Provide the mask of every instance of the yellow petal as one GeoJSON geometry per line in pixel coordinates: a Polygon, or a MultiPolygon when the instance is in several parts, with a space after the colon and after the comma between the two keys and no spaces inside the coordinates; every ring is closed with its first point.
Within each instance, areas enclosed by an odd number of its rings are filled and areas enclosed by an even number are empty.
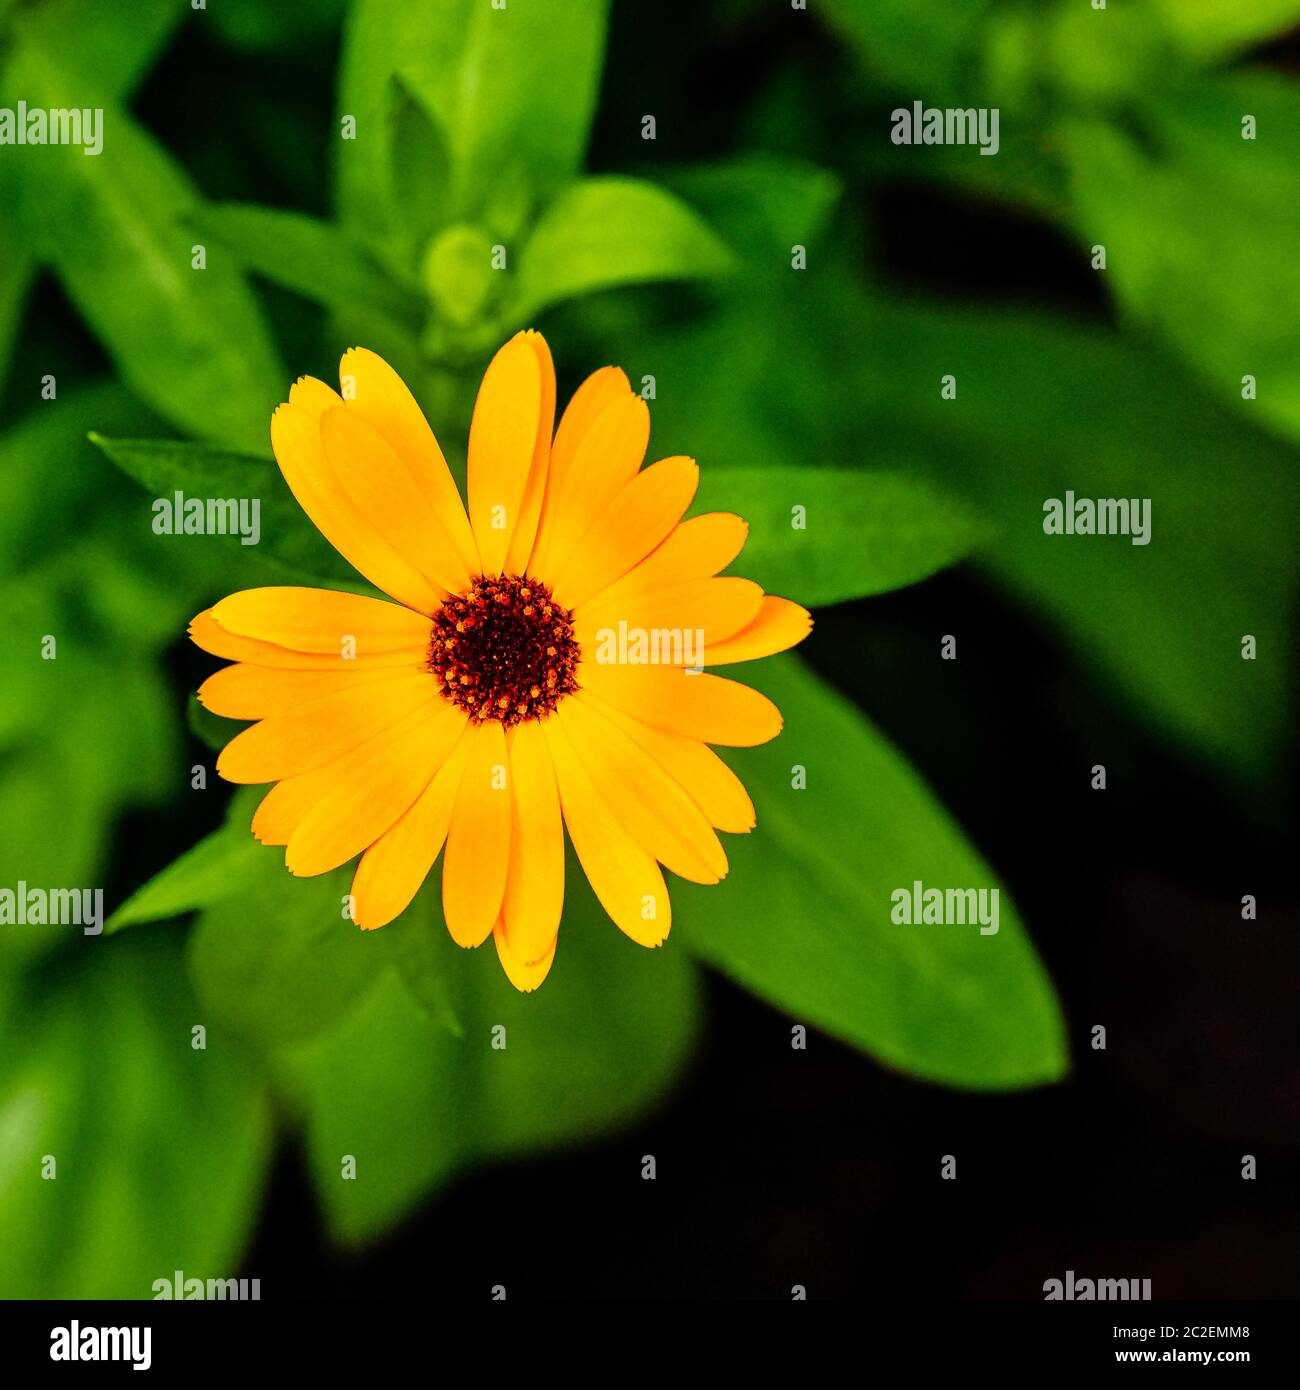
{"type": "Polygon", "coordinates": [[[549,537],[543,546],[543,535],[553,531],[561,497],[570,482],[573,460],[579,443],[606,405],[631,394],[630,384],[624,372],[617,367],[605,367],[591,374],[574,393],[559,422],[551,449],[542,508],[537,534],[527,572],[537,575],[542,551],[549,547],[549,537]]]}
{"type": "Polygon", "coordinates": [[[467,722],[466,715],[444,699],[431,709],[421,708],[366,745],[349,777],[308,813],[295,830],[287,845],[286,865],[294,875],[313,876],[334,869],[369,847],[396,822],[428,785],[460,737],[467,722]]]}
{"type": "Polygon", "coordinates": [[[451,938],[463,947],[477,947],[490,935],[502,907],[510,853],[511,809],[507,751],[504,732],[499,721],[489,720],[471,728],[467,759],[448,832],[442,881],[443,912],[451,938]]]}
{"type": "Polygon", "coordinates": [[[554,715],[585,768],[598,794],[642,848],[679,876],[696,883],[714,884],[727,874],[726,853],[702,811],[673,778],[633,740],[592,706],[577,699],[563,702],[554,715]]]}
{"type": "Polygon", "coordinates": [[[631,393],[632,389],[626,374],[618,367],[608,366],[591,373],[575,392],[564,412],[557,428],[552,452],[558,479],[563,482],[581,439],[607,405],[631,393]]]}
{"type": "Polygon", "coordinates": [[[530,330],[522,335],[538,356],[541,385],[538,428],[533,460],[520,506],[520,518],[512,534],[504,566],[506,573],[521,574],[526,570],[535,541],[547,481],[556,401],[556,385],[553,361],[545,340],[540,334],[530,330]]]}
{"type": "Polygon", "coordinates": [[[426,580],[441,597],[468,589],[472,577],[457,553],[437,513],[419,487],[410,469],[377,429],[357,412],[340,406],[323,412],[320,423],[321,439],[328,462],[353,505],[426,580]]]}
{"type": "Polygon", "coordinates": [[[218,624],[210,608],[197,615],[190,624],[189,633],[192,641],[203,650],[225,659],[284,670],[347,671],[377,667],[400,667],[418,664],[427,657],[429,631],[425,631],[418,645],[371,652],[358,652],[349,658],[340,651],[329,653],[305,652],[229,632],[218,624]]]}
{"type": "MultiPolygon", "coordinates": [[[[529,565],[528,573],[548,583],[595,518],[639,471],[649,441],[650,423],[647,403],[629,390],[609,401],[582,434],[566,469],[548,490],[537,540],[529,565]]],[[[551,473],[557,472],[553,453],[551,473]]]]}
{"type": "Polygon", "coordinates": [[[375,929],[395,919],[407,908],[430,871],[445,842],[470,746],[470,729],[467,725],[450,756],[417,800],[384,835],[363,854],[352,884],[355,922],[364,929],[375,929]]]}
{"type": "Polygon", "coordinates": [[[502,926],[513,958],[524,965],[541,960],[552,948],[560,922],[564,896],[564,843],[557,784],[547,745],[539,723],[531,720],[520,724],[508,734],[512,816],[510,859],[502,913],[502,926]]]}
{"type": "Polygon", "coordinates": [[[557,942],[554,938],[548,948],[539,960],[531,964],[524,963],[512,954],[507,940],[505,927],[499,920],[494,928],[493,935],[500,963],[511,984],[521,992],[530,992],[536,989],[547,977],[554,959],[557,942]]]}
{"type": "Polygon", "coordinates": [[[705,646],[705,664],[710,666],[732,664],[760,658],[789,649],[803,640],[812,628],[812,616],[806,609],[786,599],[766,594],[757,614],[749,624],[727,639],[705,646]]]}
{"type": "Polygon", "coordinates": [[[521,519],[523,498],[537,448],[543,392],[540,359],[530,342],[520,333],[504,345],[490,362],[478,393],[471,423],[468,448],[468,485],[469,513],[484,573],[494,575],[501,573],[513,533],[521,519]]]}
{"type": "Polygon", "coordinates": [[[289,390],[289,403],[298,407],[307,413],[313,421],[318,421],[325,410],[343,404],[342,397],[327,384],[315,378],[305,376],[299,378],[289,390]]]}
{"type": "Polygon", "coordinates": [[[316,768],[390,727],[420,708],[433,715],[435,702],[446,704],[431,675],[424,672],[380,683],[352,688],[308,702],[297,710],[269,717],[238,734],[218,756],[217,772],[231,782],[242,783],[276,781],[316,768]]]}
{"type": "MultiPolygon", "coordinates": [[[[251,831],[265,845],[288,845],[296,830],[316,807],[329,804],[341,804],[349,797],[352,784],[364,779],[370,764],[384,760],[383,743],[404,726],[400,725],[383,731],[308,771],[280,780],[261,801],[252,819],[251,831]]],[[[444,700],[427,711],[419,710],[413,718],[427,720],[432,724],[450,715],[455,720],[455,707],[444,700]]],[[[440,838],[433,854],[442,843],[440,838]]]]}
{"type": "Polygon", "coordinates": [[[419,405],[396,371],[378,355],[364,348],[353,348],[344,354],[340,364],[340,381],[347,390],[345,403],[376,428],[409,469],[451,543],[463,569],[472,574],[479,572],[479,559],[468,517],[444,456],[419,405]]]}
{"type": "Polygon", "coordinates": [[[779,710],[761,693],[731,680],[704,673],[697,675],[676,667],[602,665],[584,662],[580,668],[581,684],[632,717],[663,730],[708,743],[739,747],[753,746],[769,741],[779,733],[783,722],[779,710]]]}
{"type": "Polygon", "coordinates": [[[311,810],[349,777],[358,749],[354,748],[306,772],[281,780],[264,796],[253,815],[250,830],[262,844],[270,846],[286,846],[298,826],[311,810]]]}
{"type": "Polygon", "coordinates": [[[713,647],[745,628],[759,612],[764,593],[757,584],[734,576],[697,580],[620,599],[586,605],[582,619],[575,622],[575,635],[584,649],[584,663],[626,659],[620,648],[620,632],[645,634],[645,652],[639,657],[629,635],[627,651],[633,659],[663,665],[699,666],[709,663],[713,647]]]}
{"type": "Polygon", "coordinates": [[[557,601],[570,610],[606,588],[658,546],[679,522],[698,488],[699,470],[693,459],[678,456],[655,463],[639,473],[620,490],[583,535],[569,556],[561,561],[551,586],[557,601]]]}
{"type": "Polygon", "coordinates": [[[354,670],[306,670],[263,667],[244,663],[228,666],[216,672],[200,685],[197,694],[201,704],[218,716],[235,719],[257,720],[272,714],[285,713],[312,699],[377,681],[405,676],[424,669],[427,658],[423,652],[413,652],[406,667],[367,666],[354,670]]]}
{"type": "Polygon", "coordinates": [[[741,781],[729,767],[705,743],[657,729],[629,717],[588,690],[581,690],[575,698],[597,709],[636,741],[693,799],[714,827],[732,833],[748,833],[756,825],[754,807],[741,781]]]}
{"type": "Polygon", "coordinates": [[[301,406],[291,402],[278,407],[271,420],[271,437],[276,460],[295,498],[321,533],[349,563],[380,589],[418,612],[431,613],[439,600],[435,589],[354,506],[327,462],[321,440],[319,420],[301,406]]]}
{"type": "Polygon", "coordinates": [[[556,717],[541,723],[556,773],[565,823],[582,867],[601,905],[620,930],[639,944],[650,947],[660,945],[671,928],[671,902],[657,862],[628,833],[596,790],[584,766],[556,717]]]}
{"type": "Polygon", "coordinates": [[[748,532],[747,524],[739,517],[729,513],[708,513],[682,523],[647,557],[603,592],[595,595],[588,602],[602,602],[607,598],[621,598],[697,579],[713,577],[733,561],[742,549],[748,532]]]}
{"type": "Polygon", "coordinates": [[[632,394],[630,384],[624,372],[617,367],[605,367],[593,373],[580,385],[562,414],[551,450],[543,512],[544,516],[553,510],[559,495],[569,484],[572,465],[579,444],[598,416],[609,403],[632,394]]]}
{"type": "Polygon", "coordinates": [[[328,590],[287,586],[244,590],[220,600],[211,611],[213,617],[226,631],[300,651],[342,656],[354,647],[357,654],[428,646],[431,630],[428,620],[410,609],[366,596],[328,590]]]}

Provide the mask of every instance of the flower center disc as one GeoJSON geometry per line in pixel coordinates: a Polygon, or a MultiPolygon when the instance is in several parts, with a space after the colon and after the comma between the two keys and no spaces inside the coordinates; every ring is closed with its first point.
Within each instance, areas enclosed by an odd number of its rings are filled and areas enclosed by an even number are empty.
{"type": "Polygon", "coordinates": [[[561,698],[577,689],[575,674],[579,653],[569,612],[553,602],[549,588],[537,581],[513,575],[477,578],[466,594],[449,597],[433,616],[428,665],[442,687],[442,693],[476,722],[494,718],[508,728],[526,719],[539,719],[552,712],[561,698]]]}

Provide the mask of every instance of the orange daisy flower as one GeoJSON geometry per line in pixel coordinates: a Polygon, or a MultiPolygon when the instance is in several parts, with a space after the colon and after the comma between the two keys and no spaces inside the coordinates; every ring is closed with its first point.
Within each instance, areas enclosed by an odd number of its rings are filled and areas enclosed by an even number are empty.
{"type": "Polygon", "coordinates": [[[505,974],[519,990],[535,989],[551,969],[563,907],[564,827],[602,908],[634,942],[656,947],[668,936],[672,910],[660,865],[695,883],[718,883],[728,866],[716,830],[747,834],[756,819],[743,785],[708,745],[756,746],[780,732],[781,714],[760,692],[699,669],[751,660],[794,646],[812,627],[808,612],[742,578],[717,576],[742,550],[748,527],[738,516],[717,512],[682,521],[699,481],[695,461],[675,456],[642,468],[650,434],[649,409],[619,368],[605,367],[581,384],[554,430],[556,379],[546,340],[531,330],[514,336],[492,359],[477,395],[468,444],[468,513],[422,410],[397,374],[374,352],[352,348],[340,362],[341,395],[315,378],[299,379],[271,419],[273,452],[292,493],[319,530],[357,571],[395,601],[305,587],[264,587],[230,595],[194,618],[189,635],[204,650],[233,662],[205,681],[198,696],[214,714],[257,722],[234,737],[219,756],[217,772],[234,783],[275,783],[251,821],[261,842],[285,847],[290,872],[316,876],[361,855],[353,881],[353,918],[363,929],[385,925],[407,908],[441,852],[444,919],[456,943],[473,948],[492,936],[505,974]]]}

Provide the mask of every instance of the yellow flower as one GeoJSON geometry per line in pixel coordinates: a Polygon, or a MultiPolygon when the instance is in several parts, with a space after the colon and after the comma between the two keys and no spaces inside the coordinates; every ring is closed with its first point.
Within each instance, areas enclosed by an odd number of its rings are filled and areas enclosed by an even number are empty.
{"type": "Polygon", "coordinates": [[[273,451],[289,487],[314,524],[359,573],[396,601],[297,586],[236,592],[194,618],[189,634],[202,649],[233,662],[206,680],[198,696],[217,715],[258,721],[227,744],[216,767],[232,783],[276,783],[257,808],[251,830],[262,843],[285,846],[290,872],[316,876],[361,855],[353,882],[355,921],[374,929],[403,913],[445,846],[441,896],[449,934],[467,948],[493,937],[506,976],[522,991],[539,986],[553,962],[564,894],[563,824],[603,909],[634,942],[657,947],[668,935],[672,911],[660,865],[695,883],[718,883],[728,867],[716,830],[747,834],[755,813],[742,784],[708,745],[756,746],[780,732],[780,711],[754,689],[689,667],[732,665],[793,646],[811,629],[808,612],[740,577],[716,577],[742,550],[748,527],[737,515],[716,512],[681,521],[699,482],[695,461],[674,456],[642,469],[650,428],[648,408],[618,368],[598,370],[579,387],[553,433],[556,381],[546,340],[533,331],[518,334],[493,357],[477,395],[468,444],[468,515],[430,427],[401,378],[374,352],[353,348],[341,359],[342,396],[314,378],[299,379],[271,419],[273,451]]]}

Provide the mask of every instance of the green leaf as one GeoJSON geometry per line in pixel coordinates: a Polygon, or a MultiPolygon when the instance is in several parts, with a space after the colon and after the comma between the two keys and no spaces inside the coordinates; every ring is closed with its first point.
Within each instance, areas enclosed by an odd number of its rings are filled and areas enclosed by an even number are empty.
{"type": "Polygon", "coordinates": [[[175,527],[173,499],[178,491],[187,499],[223,499],[259,503],[259,537],[256,546],[244,546],[241,535],[186,536],[191,545],[205,544],[264,556],[299,574],[332,580],[357,577],[308,520],[275,465],[263,459],[210,446],[182,441],[109,439],[93,432],[90,438],[114,464],[167,507],[154,514],[150,523],[164,516],[166,525],[175,527]]]}
{"type": "Polygon", "coordinates": [[[897,474],[831,469],[770,467],[705,470],[693,512],[720,510],[735,512],[749,523],[749,536],[735,569],[768,590],[813,606],[836,603],[913,584],[960,560],[986,538],[988,530],[965,505],[927,481],[897,474]]]}
{"type": "Polygon", "coordinates": [[[448,179],[448,154],[443,136],[417,99],[396,79],[393,84],[388,136],[390,150],[382,203],[391,210],[397,252],[405,265],[414,265],[435,227],[445,220],[448,179]]]}
{"type": "Polygon", "coordinates": [[[1254,0],[1247,6],[1236,0],[1155,0],[1155,7],[1185,50],[1199,61],[1206,62],[1217,60],[1252,45],[1283,34],[1300,22],[1300,0],[1254,0]]]}
{"type": "MultiPolygon", "coordinates": [[[[200,999],[217,1020],[256,1047],[265,1049],[330,1029],[360,1002],[389,964],[387,954],[378,933],[361,931],[345,914],[353,869],[348,867],[311,879],[296,879],[285,867],[283,849],[260,846],[249,831],[251,797],[233,801],[228,826],[239,889],[208,900],[190,939],[190,970],[200,999]]],[[[208,853],[199,866],[205,871],[201,884],[210,894],[213,889],[208,853]]],[[[193,878],[188,886],[190,898],[198,894],[193,878]]]]}
{"type": "Polygon", "coordinates": [[[727,840],[732,869],[721,888],[674,887],[680,930],[691,951],[792,1016],[844,1038],[901,1071],[955,1086],[984,1089],[1021,1087],[1059,1080],[1068,1067],[1063,1025],[1055,995],[1007,893],[919,777],[863,715],[792,658],[778,658],[759,666],[753,683],[775,700],[786,718],[783,735],[763,748],[747,750],[736,761],[756,803],[757,827],[751,836],[727,840]],[[892,921],[894,890],[910,891],[917,880],[926,887],[990,889],[1000,892],[997,933],[982,934],[979,925],[898,925],[892,921]],[[795,790],[795,767],[806,769],[806,787],[795,790]]]}
{"type": "Polygon", "coordinates": [[[357,118],[357,140],[341,142],[339,157],[340,205],[349,223],[365,224],[387,191],[395,76],[417,97],[444,136],[449,162],[448,221],[481,219],[506,235],[516,229],[519,212],[530,200],[542,201],[580,168],[595,107],[605,36],[608,0],[569,0],[562,8],[521,2],[501,9],[472,0],[445,0],[437,5],[392,6],[381,0],[360,0],[350,15],[340,85],[340,114],[357,118]]]}
{"type": "Polygon", "coordinates": [[[1292,84],[1254,74],[1198,83],[1165,96],[1150,113],[1159,133],[1155,153],[1148,153],[1123,131],[1094,121],[1065,124],[1060,135],[1075,171],[1078,228],[1086,243],[1106,245],[1108,278],[1129,317],[1165,336],[1223,399],[1300,439],[1300,335],[1275,306],[1300,299],[1300,268],[1292,249],[1300,235],[1300,175],[1292,153],[1300,144],[1300,96],[1292,84]],[[1249,114],[1259,123],[1256,140],[1242,139],[1242,118],[1249,114]],[[1256,378],[1257,399],[1242,402],[1243,376],[1256,378]]]}
{"type": "MultiPolygon", "coordinates": [[[[399,127],[406,125],[405,106],[413,100],[397,79],[399,65],[419,46],[430,41],[433,6],[385,4],[383,0],[355,0],[347,9],[338,83],[338,119],[342,135],[346,123],[355,123],[355,139],[339,139],[334,147],[338,210],[344,222],[357,230],[386,237],[393,237],[404,225],[392,159],[399,127]]],[[[404,129],[400,143],[411,144],[413,131],[404,129]]],[[[423,185],[423,171],[411,168],[411,177],[423,185]]],[[[419,138],[416,148],[428,148],[428,138],[419,138]]]]}
{"type": "Polygon", "coordinates": [[[878,305],[853,378],[862,417],[875,444],[961,494],[999,527],[983,564],[1074,643],[1084,664],[1140,705],[1164,736],[1184,741],[1237,778],[1263,776],[1281,748],[1294,702],[1292,618],[1300,576],[1300,480],[1294,452],[1237,420],[1176,368],[1105,331],[1007,315],[929,310],[878,305]],[[1127,536],[1046,535],[1044,504],[1069,492],[1080,498],[1136,498],[1150,501],[1151,542],[1135,546],[1127,536]],[[941,400],[935,364],[958,379],[957,399],[941,400]],[[1243,662],[1241,640],[1248,633],[1258,640],[1258,659],[1243,662]]]}
{"type": "Polygon", "coordinates": [[[446,936],[429,925],[442,922],[441,899],[442,860],[440,856],[413,903],[401,917],[384,928],[382,938],[396,972],[413,1000],[427,1017],[459,1038],[463,1038],[465,1032],[456,997],[456,961],[446,949],[446,936]]]}
{"type": "Polygon", "coordinates": [[[670,168],[658,174],[656,180],[699,211],[735,252],[745,258],[746,268],[784,274],[789,272],[792,246],[815,243],[823,233],[842,191],[839,178],[833,172],[802,161],[749,153],[732,161],[670,168]]]}
{"type": "Polygon", "coordinates": [[[530,4],[499,10],[467,0],[453,0],[434,11],[432,42],[412,54],[399,69],[446,135],[450,159],[452,211],[461,218],[485,211],[490,222],[496,200],[520,186],[540,201],[581,167],[597,98],[607,22],[608,0],[573,0],[564,7],[530,4]]]}
{"type": "Polygon", "coordinates": [[[198,1007],[184,976],[180,944],[163,933],[143,933],[110,944],[98,938],[67,954],[66,968],[21,999],[18,1017],[5,1013],[0,1104],[0,1298],[151,1299],[154,1281],[179,1269],[194,1277],[234,1277],[255,1212],[269,1153],[269,1122],[264,1097],[243,1058],[198,1007]],[[192,1047],[194,1026],[207,1028],[206,1048],[192,1047]]]}
{"type": "Polygon", "coordinates": [[[374,309],[413,330],[421,321],[422,300],[415,286],[399,287],[356,239],[333,225],[301,213],[247,204],[228,203],[203,205],[189,219],[201,237],[208,236],[229,250],[243,269],[255,273],[327,307],[346,310],[356,307],[374,309]]]}
{"type": "Polygon", "coordinates": [[[87,6],[80,0],[42,0],[41,4],[21,9],[14,26],[21,40],[58,55],[60,67],[82,88],[91,90],[99,100],[109,104],[122,103],[132,95],[181,22],[185,11],[172,0],[134,0],[130,6],[97,5],[87,6]]]}
{"type": "Polygon", "coordinates": [[[652,405],[655,456],[685,455],[699,460],[703,482],[713,488],[710,474],[719,468],[876,467],[883,462],[873,440],[864,440],[859,409],[837,394],[843,385],[843,370],[865,328],[861,326],[835,343],[824,334],[844,332],[843,324],[825,325],[819,291],[826,279],[791,270],[786,255],[781,277],[763,282],[749,275],[721,282],[716,311],[662,327],[637,324],[621,362],[633,382],[648,374],[655,378],[656,392],[652,405]]]}
{"type": "Polygon", "coordinates": [[[247,890],[257,879],[258,860],[262,850],[247,829],[236,823],[231,823],[212,833],[157,874],[114,912],[105,925],[106,935],[130,925],[176,917],[207,906],[247,890]]]}
{"type": "Polygon", "coordinates": [[[550,204],[534,227],[519,259],[515,321],[531,320],[544,309],[563,300],[605,288],[653,281],[707,278],[724,274],[734,267],[734,259],[727,247],[697,214],[675,196],[644,181],[614,177],[586,179],[570,187],[550,204]]]}
{"type": "MultiPolygon", "coordinates": [[[[184,225],[198,198],[184,173],[124,110],[108,107],[103,116],[106,132],[101,153],[91,158],[78,146],[50,146],[39,160],[9,160],[0,165],[0,191],[34,254],[51,268],[134,392],[176,425],[200,436],[251,449],[264,448],[269,417],[282,392],[284,376],[257,302],[237,271],[215,259],[204,269],[192,268],[192,235],[184,225]]],[[[2,89],[8,105],[20,96],[36,107],[86,106],[86,88],[33,40],[12,49],[2,89]]]]}
{"type": "MultiPolygon", "coordinates": [[[[282,1055],[283,1070],[307,1108],[307,1145],[314,1184],[336,1238],[351,1244],[370,1239],[394,1224],[462,1167],[535,1149],[595,1139],[641,1115],[671,1085],[691,1054],[698,1026],[697,980],[685,952],[672,946],[650,953],[621,937],[600,911],[573,865],[556,963],[543,987],[531,995],[519,995],[502,975],[490,942],[478,951],[464,952],[451,943],[440,920],[415,920],[410,927],[429,934],[431,949],[445,957],[465,1033],[458,1039],[424,1014],[391,972],[340,1029],[282,1055]],[[343,1155],[356,1158],[356,1179],[342,1178],[343,1155]]],[[[374,935],[404,927],[406,918],[374,935]]]]}
{"type": "Polygon", "coordinates": [[[969,73],[987,26],[992,0],[972,0],[957,7],[919,3],[915,0],[825,0],[821,7],[825,20],[840,33],[872,72],[917,92],[951,91],[969,73]]]}
{"type": "Polygon", "coordinates": [[[461,1144],[454,1091],[459,1081],[449,1049],[450,1037],[420,1010],[390,970],[354,1014],[309,1048],[285,1054],[280,1065],[291,1080],[284,1082],[305,1110],[307,1153],[313,1185],[335,1240],[357,1244],[394,1226],[452,1173],[461,1144]],[[344,1178],[342,1166],[348,1154],[356,1161],[356,1179],[344,1178]]]}

